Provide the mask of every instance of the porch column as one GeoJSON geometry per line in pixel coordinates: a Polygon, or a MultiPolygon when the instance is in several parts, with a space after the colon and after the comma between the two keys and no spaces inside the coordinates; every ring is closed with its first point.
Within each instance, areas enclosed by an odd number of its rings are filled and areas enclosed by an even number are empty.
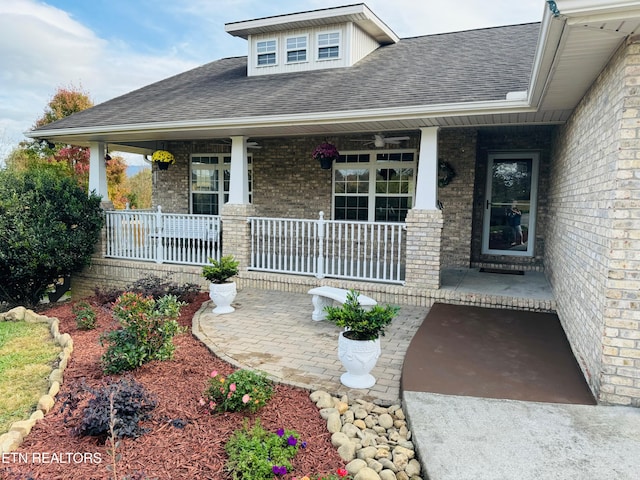
{"type": "Polygon", "coordinates": [[[438,190],[438,133],[439,127],[428,127],[420,129],[421,135],[419,157],[415,196],[414,208],[421,210],[437,210],[438,190]]]}
{"type": "Polygon", "coordinates": [[[438,192],[438,127],[421,128],[421,137],[414,205],[409,211],[405,221],[407,229],[406,238],[406,265],[405,286],[422,290],[434,290],[440,288],[440,254],[443,223],[442,211],[437,208],[438,192]]]}
{"type": "Polygon", "coordinates": [[[242,136],[234,136],[230,138],[232,142],[231,151],[230,180],[229,193],[229,204],[249,204],[248,179],[248,168],[247,145],[246,137],[242,136]]]}
{"type": "Polygon", "coordinates": [[[248,180],[248,165],[246,141],[246,137],[242,136],[231,137],[232,143],[230,174],[229,201],[223,205],[221,210],[222,222],[222,235],[223,255],[232,255],[240,262],[239,269],[239,276],[242,277],[242,272],[246,272],[250,259],[250,226],[246,219],[255,215],[254,207],[249,203],[248,180]]]}
{"type": "Polygon", "coordinates": [[[105,144],[101,142],[91,142],[90,147],[89,185],[89,192],[95,191],[96,194],[102,196],[102,202],[110,202],[107,186],[107,177],[105,157],[105,144]]]}

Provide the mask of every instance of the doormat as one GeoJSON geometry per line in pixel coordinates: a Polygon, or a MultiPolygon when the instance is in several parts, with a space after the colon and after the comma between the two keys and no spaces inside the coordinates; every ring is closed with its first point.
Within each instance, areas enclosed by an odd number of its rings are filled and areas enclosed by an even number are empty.
{"type": "Polygon", "coordinates": [[[414,336],[405,356],[401,380],[401,390],[443,394],[540,402],[593,405],[595,401],[575,358],[556,314],[435,303],[414,336]]]}
{"type": "Polygon", "coordinates": [[[524,271],[520,270],[503,269],[495,268],[486,268],[482,267],[484,268],[480,268],[480,272],[485,273],[509,274],[512,275],[524,275],[524,271]]]}

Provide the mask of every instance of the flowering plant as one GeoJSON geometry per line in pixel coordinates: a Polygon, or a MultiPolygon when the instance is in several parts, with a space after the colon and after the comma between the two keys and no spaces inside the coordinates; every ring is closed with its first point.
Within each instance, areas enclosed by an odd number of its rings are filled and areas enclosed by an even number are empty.
{"type": "Polygon", "coordinates": [[[242,429],[236,430],[225,446],[228,457],[227,468],[232,471],[234,479],[273,480],[274,476],[284,476],[293,469],[291,462],[300,448],[306,448],[306,442],[301,441],[297,432],[281,428],[276,432],[268,432],[262,427],[258,417],[253,427],[249,429],[246,420],[242,429]]]}
{"type": "Polygon", "coordinates": [[[310,477],[306,475],[298,479],[294,476],[293,480],[348,480],[352,478],[348,473],[346,469],[342,468],[338,468],[336,472],[327,475],[315,476],[310,477]]]}
{"type": "Polygon", "coordinates": [[[331,144],[327,142],[324,142],[317,146],[312,153],[312,157],[316,160],[329,159],[334,160],[339,157],[339,153],[335,145],[331,144]]]}
{"type": "Polygon", "coordinates": [[[164,163],[175,164],[175,157],[170,152],[163,150],[156,150],[152,155],[152,162],[164,163]]]}
{"type": "Polygon", "coordinates": [[[212,413],[218,412],[247,410],[251,412],[255,412],[266,404],[273,394],[272,382],[263,374],[248,370],[238,370],[226,377],[215,370],[211,372],[208,386],[200,400],[200,405],[205,407],[212,413]]]}

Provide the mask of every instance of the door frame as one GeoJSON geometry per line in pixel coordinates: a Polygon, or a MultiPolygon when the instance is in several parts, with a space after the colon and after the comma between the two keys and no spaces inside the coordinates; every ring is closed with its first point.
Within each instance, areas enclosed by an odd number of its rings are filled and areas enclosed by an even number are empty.
{"type": "Polygon", "coordinates": [[[535,253],[535,237],[537,218],[537,206],[539,171],[539,164],[540,154],[536,151],[520,151],[516,152],[502,151],[488,152],[486,175],[486,185],[485,196],[483,204],[483,217],[481,254],[527,257],[533,257],[535,253]],[[489,248],[489,239],[491,219],[492,169],[495,160],[507,160],[510,159],[531,159],[532,163],[530,199],[530,206],[527,248],[525,251],[512,250],[498,250],[489,248]]]}

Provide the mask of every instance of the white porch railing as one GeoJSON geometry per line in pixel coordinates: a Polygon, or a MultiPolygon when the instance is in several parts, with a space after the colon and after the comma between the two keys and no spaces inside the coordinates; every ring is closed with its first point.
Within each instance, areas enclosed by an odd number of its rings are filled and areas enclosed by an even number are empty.
{"type": "Polygon", "coordinates": [[[321,211],[318,220],[252,217],[248,219],[251,229],[250,270],[254,270],[315,276],[319,278],[327,277],[391,283],[404,283],[405,244],[405,224],[386,222],[382,223],[339,221],[324,220],[324,215],[321,211]]]}
{"type": "Polygon", "coordinates": [[[210,257],[219,259],[221,255],[221,222],[219,216],[163,213],[159,205],[157,211],[118,210],[105,212],[106,242],[106,257],[147,261],[154,261],[158,263],[168,263],[205,265],[210,257]]]}

